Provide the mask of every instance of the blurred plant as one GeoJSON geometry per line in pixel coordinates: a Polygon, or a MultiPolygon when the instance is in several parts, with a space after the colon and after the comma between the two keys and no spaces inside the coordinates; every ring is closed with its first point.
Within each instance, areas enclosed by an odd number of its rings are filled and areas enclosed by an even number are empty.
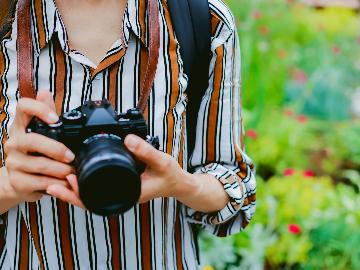
{"type": "Polygon", "coordinates": [[[258,191],[257,196],[257,212],[246,230],[230,238],[220,239],[205,234],[201,236],[202,260],[205,269],[223,270],[250,269],[332,269],[360,270],[360,233],[359,229],[360,223],[360,119],[356,118],[357,112],[360,65],[360,31],[358,14],[350,10],[338,8],[316,10],[302,4],[300,0],[227,0],[234,13],[238,26],[242,51],[242,101],[246,131],[245,141],[246,151],[253,160],[257,168],[258,191]]]}
{"type": "Polygon", "coordinates": [[[266,182],[258,180],[258,189],[259,197],[263,199],[258,202],[257,212],[252,225],[240,234],[233,237],[222,240],[209,235],[203,236],[201,245],[206,254],[202,259],[203,264],[212,265],[216,270],[227,269],[263,269],[265,265],[269,269],[276,269],[294,267],[300,267],[306,269],[359,269],[360,252],[357,247],[360,234],[358,227],[360,223],[360,212],[357,208],[360,203],[360,197],[350,186],[341,185],[333,186],[330,177],[315,177],[310,180],[298,172],[291,176],[274,177],[266,182]],[[235,257],[228,255],[231,249],[235,257]],[[224,251],[224,245],[228,245],[224,251]]]}
{"type": "Polygon", "coordinates": [[[307,7],[299,1],[271,0],[227,0],[237,19],[242,51],[243,101],[243,106],[250,110],[255,109],[256,117],[252,118],[251,127],[255,127],[270,107],[296,103],[296,110],[325,120],[341,120],[350,118],[349,106],[352,95],[359,84],[359,72],[355,64],[360,60],[359,31],[358,17],[353,11],[339,8],[316,10],[307,7]]]}

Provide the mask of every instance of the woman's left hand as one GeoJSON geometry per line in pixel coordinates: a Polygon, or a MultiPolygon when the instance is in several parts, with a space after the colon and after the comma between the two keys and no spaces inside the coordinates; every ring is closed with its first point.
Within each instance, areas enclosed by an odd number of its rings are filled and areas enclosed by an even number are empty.
{"type": "MultiPolygon", "coordinates": [[[[146,165],[146,168],[144,172],[141,176],[141,195],[138,203],[144,203],[155,198],[162,197],[174,197],[181,196],[185,192],[185,188],[184,184],[188,181],[180,181],[183,180],[188,180],[190,174],[183,170],[176,161],[169,155],[155,149],[148,143],[139,137],[134,135],[128,135],[125,140],[125,145],[132,154],[146,165]]],[[[71,189],[58,185],[52,185],[47,189],[47,193],[62,200],[80,207],[85,208],[84,204],[80,200],[76,175],[69,175],[67,179],[71,187],[71,189]]]]}

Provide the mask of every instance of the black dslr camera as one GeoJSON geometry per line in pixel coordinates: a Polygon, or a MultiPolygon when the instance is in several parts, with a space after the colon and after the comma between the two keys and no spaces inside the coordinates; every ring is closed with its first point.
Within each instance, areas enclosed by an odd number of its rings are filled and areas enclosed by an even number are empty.
{"type": "Polygon", "coordinates": [[[103,216],[123,213],[136,204],[140,196],[141,186],[140,176],[144,169],[144,164],[137,162],[124,145],[124,137],[129,134],[134,134],[144,139],[158,150],[159,148],[159,141],[157,137],[147,136],[147,125],[141,112],[137,109],[131,109],[124,113],[117,114],[107,99],[100,101],[88,101],[83,106],[63,114],[57,123],[49,125],[36,118],[32,119],[26,130],[27,133],[37,133],[61,142],[74,152],[76,156],[74,163],[77,175],[81,200],[90,211],[103,216]]]}

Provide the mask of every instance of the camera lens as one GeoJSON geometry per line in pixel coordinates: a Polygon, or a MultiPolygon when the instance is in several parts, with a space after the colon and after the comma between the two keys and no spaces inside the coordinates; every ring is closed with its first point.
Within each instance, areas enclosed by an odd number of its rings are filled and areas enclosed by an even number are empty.
{"type": "Polygon", "coordinates": [[[128,151],[119,137],[108,134],[100,134],[91,137],[85,141],[77,157],[76,164],[78,179],[80,196],[87,209],[95,213],[103,216],[120,214],[128,210],[136,204],[139,198],[141,187],[140,176],[134,159],[128,151]]]}

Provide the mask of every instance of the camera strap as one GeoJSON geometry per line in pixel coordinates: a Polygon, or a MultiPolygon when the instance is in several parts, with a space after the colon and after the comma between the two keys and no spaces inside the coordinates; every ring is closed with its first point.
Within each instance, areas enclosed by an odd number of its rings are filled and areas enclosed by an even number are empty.
{"type": "MultiPolygon", "coordinates": [[[[36,96],[33,73],[33,52],[31,27],[30,4],[31,0],[18,0],[17,21],[17,62],[18,78],[20,97],[35,98],[36,96]]],[[[157,0],[148,0],[147,3],[148,16],[149,32],[150,33],[148,45],[148,60],[144,75],[144,79],[141,85],[140,96],[137,107],[139,109],[143,112],[145,112],[148,102],[149,97],[155,77],[159,57],[160,39],[159,12],[159,4],[157,0]]]]}

